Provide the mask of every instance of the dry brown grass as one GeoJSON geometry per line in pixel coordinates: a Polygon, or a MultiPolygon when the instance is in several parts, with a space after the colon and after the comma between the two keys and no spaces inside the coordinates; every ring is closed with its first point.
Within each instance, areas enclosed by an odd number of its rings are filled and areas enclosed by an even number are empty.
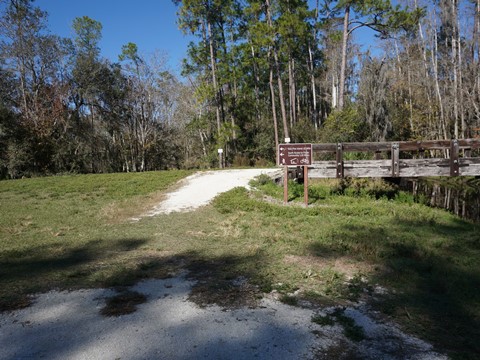
{"type": "Polygon", "coordinates": [[[105,206],[102,210],[100,216],[107,221],[108,224],[118,224],[128,222],[134,218],[143,216],[166,198],[166,194],[163,192],[157,192],[148,196],[136,197],[128,199],[115,201],[105,206]]]}
{"type": "Polygon", "coordinates": [[[347,280],[351,279],[357,275],[369,275],[375,271],[375,266],[364,262],[360,262],[348,256],[342,256],[331,258],[325,258],[313,256],[305,256],[287,255],[284,259],[285,263],[290,264],[294,264],[299,267],[302,271],[316,273],[321,273],[330,270],[344,275],[347,280]]]}

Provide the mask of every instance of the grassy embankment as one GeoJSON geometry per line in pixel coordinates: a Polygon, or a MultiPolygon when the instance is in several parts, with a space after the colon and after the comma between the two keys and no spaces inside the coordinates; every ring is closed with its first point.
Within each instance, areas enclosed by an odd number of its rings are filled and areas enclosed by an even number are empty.
{"type": "MultiPolygon", "coordinates": [[[[0,304],[2,309],[17,307],[28,303],[28,294],[53,288],[68,289],[85,287],[129,285],[142,278],[167,276],[182,267],[189,268],[204,286],[197,292],[207,301],[232,296],[231,280],[242,275],[264,292],[275,289],[284,295],[284,300],[292,304],[303,298],[324,304],[343,303],[365,297],[386,315],[392,317],[404,327],[446,350],[455,358],[475,358],[480,352],[478,341],[480,337],[480,226],[459,219],[443,211],[414,203],[410,196],[377,182],[355,182],[346,188],[334,181],[313,184],[309,190],[312,207],[281,206],[282,189],[264,179],[256,182],[257,190],[250,194],[243,189],[236,189],[218,197],[213,205],[192,213],[162,215],[132,223],[129,219],[150,209],[161,197],[162,191],[187,173],[183,172],[56,177],[0,182],[0,304]],[[373,292],[378,284],[389,290],[383,296],[373,292]]],[[[291,200],[302,199],[302,186],[291,185],[291,200]]],[[[241,294],[233,293],[236,301],[241,294]]]]}

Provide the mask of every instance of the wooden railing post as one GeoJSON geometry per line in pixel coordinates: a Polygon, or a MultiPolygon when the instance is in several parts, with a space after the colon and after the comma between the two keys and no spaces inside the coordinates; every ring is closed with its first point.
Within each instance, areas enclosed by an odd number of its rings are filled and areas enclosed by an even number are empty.
{"type": "Polygon", "coordinates": [[[399,143],[395,142],[392,145],[391,155],[392,159],[392,164],[391,168],[392,170],[392,177],[399,177],[400,175],[400,171],[399,158],[400,148],[399,143]]]}
{"type": "Polygon", "coordinates": [[[458,140],[455,139],[451,141],[450,150],[450,176],[459,176],[459,147],[458,140]]]}
{"type": "Polygon", "coordinates": [[[341,143],[337,143],[336,152],[336,178],[342,178],[344,177],[343,160],[343,144],[341,143]]]}

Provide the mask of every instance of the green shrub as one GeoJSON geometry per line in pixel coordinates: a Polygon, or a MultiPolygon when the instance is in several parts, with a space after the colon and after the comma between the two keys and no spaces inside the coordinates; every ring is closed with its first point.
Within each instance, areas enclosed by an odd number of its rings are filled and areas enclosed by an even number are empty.
{"type": "Polygon", "coordinates": [[[274,182],[273,181],[267,174],[261,174],[254,179],[249,182],[249,185],[253,187],[258,188],[264,185],[266,185],[274,182]]]}
{"type": "Polygon", "coordinates": [[[232,162],[233,167],[248,167],[252,165],[252,161],[248,158],[248,156],[241,154],[236,154],[233,159],[233,164],[232,162]]]}
{"type": "Polygon", "coordinates": [[[250,199],[248,196],[247,190],[243,187],[237,187],[229,191],[221,194],[214,199],[213,203],[215,208],[221,213],[226,214],[234,212],[239,210],[244,211],[250,211],[255,209],[255,204],[254,200],[250,199]]]}
{"type": "Polygon", "coordinates": [[[260,158],[255,159],[254,164],[255,167],[270,167],[275,166],[275,162],[262,157],[258,157],[260,158]]]}
{"type": "Polygon", "coordinates": [[[290,180],[288,184],[289,196],[289,200],[295,200],[293,199],[303,198],[304,194],[304,186],[303,184],[299,184],[295,182],[291,181],[290,180]]]}
{"type": "Polygon", "coordinates": [[[331,188],[330,193],[333,195],[345,195],[355,197],[367,197],[377,199],[385,198],[386,199],[394,199],[397,195],[399,191],[397,186],[389,183],[381,179],[371,179],[365,178],[359,179],[345,178],[340,181],[337,186],[331,188]]]}
{"type": "Polygon", "coordinates": [[[399,191],[401,192],[396,193],[394,200],[399,203],[409,204],[411,205],[415,203],[415,199],[413,195],[404,191],[399,191]]]}
{"type": "Polygon", "coordinates": [[[335,111],[329,115],[324,124],[321,140],[326,143],[349,142],[362,141],[367,137],[365,131],[366,127],[364,123],[360,118],[356,109],[352,107],[349,107],[341,111],[335,111]]]}
{"type": "Polygon", "coordinates": [[[291,136],[295,142],[300,143],[310,143],[317,142],[317,132],[311,121],[306,119],[301,119],[300,121],[296,122],[293,126],[291,130],[291,136]]]}
{"type": "Polygon", "coordinates": [[[311,202],[312,203],[326,198],[328,193],[328,190],[323,187],[319,186],[310,186],[308,189],[309,202],[311,202]]]}

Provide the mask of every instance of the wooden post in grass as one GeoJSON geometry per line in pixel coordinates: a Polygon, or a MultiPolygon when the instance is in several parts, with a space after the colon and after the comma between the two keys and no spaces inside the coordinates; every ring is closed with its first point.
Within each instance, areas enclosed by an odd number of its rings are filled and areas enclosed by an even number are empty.
{"type": "Polygon", "coordinates": [[[219,163],[219,168],[222,169],[223,167],[223,149],[221,148],[218,149],[219,163]]]}
{"type": "Polygon", "coordinates": [[[288,201],[288,166],[284,166],[284,179],[283,183],[284,187],[284,204],[286,205],[288,201]]]}

